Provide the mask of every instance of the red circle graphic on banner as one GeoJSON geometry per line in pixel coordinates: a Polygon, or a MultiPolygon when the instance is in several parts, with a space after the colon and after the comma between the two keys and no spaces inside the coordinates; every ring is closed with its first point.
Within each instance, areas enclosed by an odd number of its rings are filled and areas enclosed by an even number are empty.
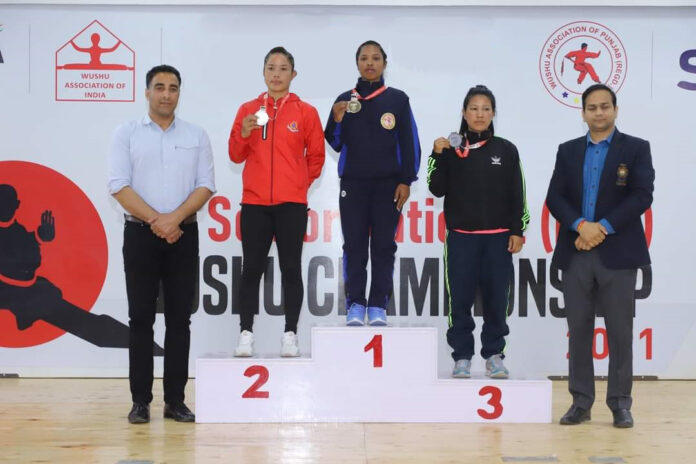
{"type": "Polygon", "coordinates": [[[59,172],[42,165],[21,161],[0,161],[0,185],[4,185],[0,199],[0,214],[10,215],[9,219],[0,217],[0,261],[0,295],[0,347],[26,347],[39,345],[55,339],[67,332],[60,328],[80,319],[74,317],[78,310],[89,312],[99,295],[105,280],[108,258],[106,234],[100,218],[93,204],[78,186],[59,172]],[[13,199],[12,188],[19,203],[17,207],[13,199]],[[63,314],[72,311],[71,317],[63,314]],[[40,254],[36,253],[37,243],[40,254]]]}

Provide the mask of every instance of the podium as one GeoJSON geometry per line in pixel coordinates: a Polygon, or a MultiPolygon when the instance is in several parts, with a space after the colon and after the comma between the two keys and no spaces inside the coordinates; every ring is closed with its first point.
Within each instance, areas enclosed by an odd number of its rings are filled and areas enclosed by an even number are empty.
{"type": "Polygon", "coordinates": [[[490,379],[474,372],[471,379],[437,378],[437,327],[314,327],[311,331],[312,356],[296,358],[235,358],[231,356],[210,356],[197,359],[195,384],[196,418],[198,423],[307,422],[478,422],[551,423],[551,381],[545,380],[490,379]]]}

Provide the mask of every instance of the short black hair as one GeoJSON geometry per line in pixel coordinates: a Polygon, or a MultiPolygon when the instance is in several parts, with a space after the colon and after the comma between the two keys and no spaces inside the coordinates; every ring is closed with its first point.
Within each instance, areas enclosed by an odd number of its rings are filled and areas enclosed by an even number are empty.
{"type": "Polygon", "coordinates": [[[591,93],[601,90],[605,90],[609,92],[612,98],[612,103],[615,108],[617,104],[617,98],[615,92],[608,86],[604,84],[598,83],[600,84],[594,84],[589,87],[583,92],[582,97],[582,108],[584,112],[586,105],[586,100],[591,93]]]}
{"type": "Polygon", "coordinates": [[[288,50],[281,46],[279,46],[271,49],[266,55],[264,59],[264,68],[267,63],[271,55],[276,54],[281,54],[285,56],[288,60],[291,65],[292,70],[294,71],[295,62],[292,54],[288,50]]]}
{"type": "Polygon", "coordinates": [[[366,46],[372,45],[378,47],[383,58],[383,61],[386,62],[387,60],[387,55],[382,46],[377,42],[373,40],[368,40],[360,45],[357,50],[356,53],[356,63],[358,62],[359,56],[362,48],[366,46]]]}
{"type": "Polygon", "coordinates": [[[176,76],[180,87],[181,85],[181,76],[178,70],[172,66],[164,64],[153,67],[147,72],[146,77],[146,87],[149,88],[152,80],[156,74],[161,73],[170,73],[176,76]]]}
{"type": "MultiPolygon", "coordinates": [[[[477,95],[482,95],[486,97],[490,100],[494,115],[496,111],[496,102],[495,97],[490,89],[489,89],[484,85],[477,85],[470,88],[465,97],[463,104],[463,110],[465,111],[471,99],[472,98],[477,95]]],[[[468,128],[468,125],[463,115],[460,128],[460,134],[464,135],[468,128]]],[[[492,120],[488,130],[489,130],[492,136],[494,133],[494,128],[492,120]]]]}

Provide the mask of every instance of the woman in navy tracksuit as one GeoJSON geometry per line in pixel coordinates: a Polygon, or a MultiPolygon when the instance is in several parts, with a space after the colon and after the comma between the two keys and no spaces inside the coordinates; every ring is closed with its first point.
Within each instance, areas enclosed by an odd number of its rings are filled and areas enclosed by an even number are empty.
{"type": "Polygon", "coordinates": [[[386,54],[378,42],[368,41],[358,47],[356,61],[360,76],[355,89],[342,93],[335,101],[325,129],[325,138],[340,155],[338,166],[341,190],[339,204],[344,242],[343,266],[347,309],[347,325],[364,325],[366,312],[369,325],[386,325],[386,309],[392,292],[394,262],[397,245],[394,239],[402,208],[410,193],[410,184],[415,180],[420,162],[420,146],[415,122],[410,108],[408,96],[402,91],[385,86],[382,74],[386,65],[386,54]],[[366,297],[368,250],[371,263],[372,280],[368,297],[366,297]]]}
{"type": "Polygon", "coordinates": [[[444,209],[447,232],[445,251],[446,284],[449,292],[449,327],[447,338],[455,364],[452,376],[466,378],[470,376],[471,359],[474,353],[474,320],[470,311],[479,287],[483,302],[483,318],[481,355],[486,359],[486,375],[496,378],[506,378],[509,374],[503,363],[506,335],[510,332],[506,323],[512,260],[512,254],[521,251],[523,244],[523,233],[527,226],[529,219],[525,196],[524,179],[517,147],[508,140],[495,136],[492,120],[495,114],[495,98],[490,90],[484,86],[477,86],[470,89],[465,98],[462,113],[462,123],[459,134],[435,140],[433,152],[428,160],[428,183],[430,191],[437,197],[445,196],[444,209]]]}

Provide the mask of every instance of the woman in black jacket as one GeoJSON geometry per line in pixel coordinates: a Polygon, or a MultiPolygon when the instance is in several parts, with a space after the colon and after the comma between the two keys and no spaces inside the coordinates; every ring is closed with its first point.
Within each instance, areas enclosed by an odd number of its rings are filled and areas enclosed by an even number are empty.
{"type": "Polygon", "coordinates": [[[437,197],[444,197],[444,210],[447,229],[447,237],[444,251],[446,282],[449,294],[449,327],[447,338],[455,364],[452,376],[464,378],[470,377],[471,359],[474,353],[474,320],[470,311],[479,287],[483,302],[482,357],[486,359],[486,375],[495,378],[508,378],[508,371],[503,363],[506,336],[510,332],[506,322],[512,267],[512,254],[521,251],[524,242],[523,233],[530,219],[526,204],[524,178],[517,149],[509,140],[494,136],[495,97],[487,87],[480,85],[470,89],[464,101],[460,131],[435,140],[427,171],[429,189],[437,197]]]}

